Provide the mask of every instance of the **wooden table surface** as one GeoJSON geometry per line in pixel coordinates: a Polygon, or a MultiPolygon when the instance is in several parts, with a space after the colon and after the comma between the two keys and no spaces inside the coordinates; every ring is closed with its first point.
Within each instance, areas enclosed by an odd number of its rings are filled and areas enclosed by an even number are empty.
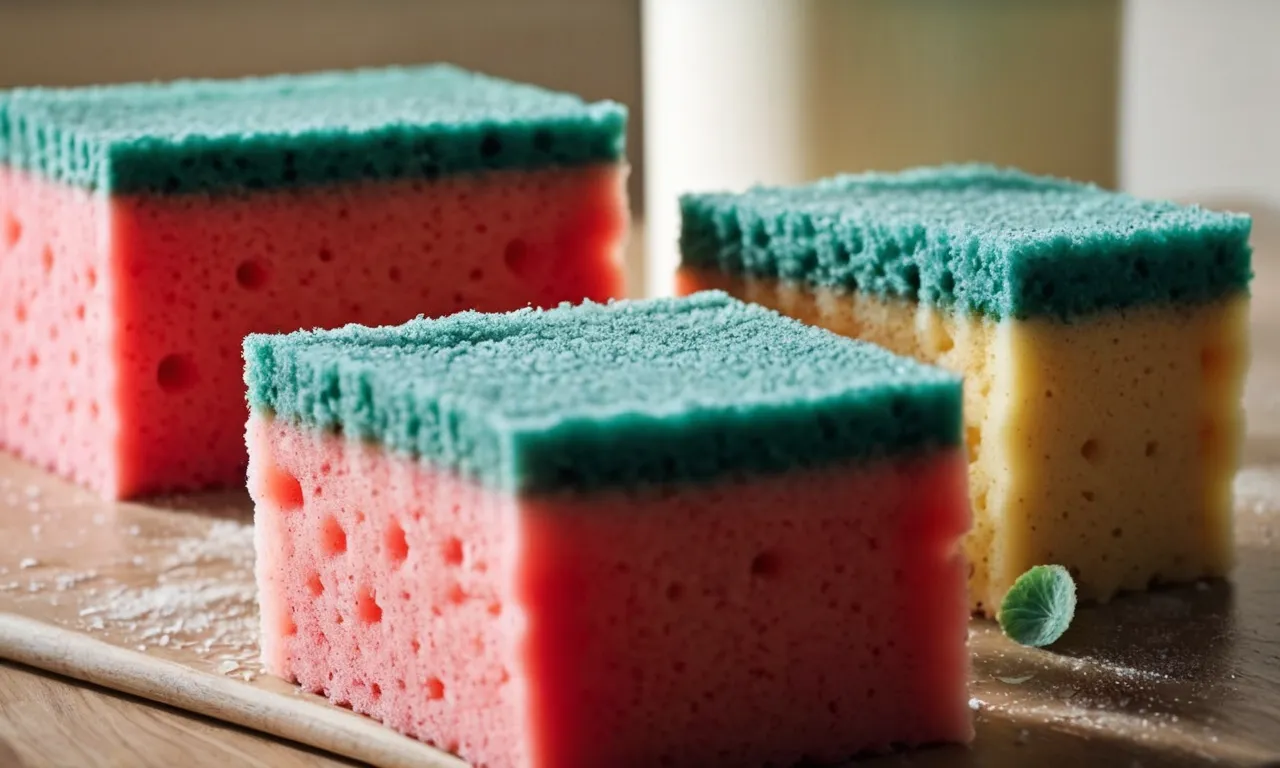
{"type": "MultiPolygon", "coordinates": [[[[1244,549],[1235,582],[1087,610],[1057,650],[1058,669],[1040,657],[1007,652],[997,633],[975,632],[975,701],[978,738],[972,748],[942,748],[871,760],[862,765],[955,768],[962,766],[1062,768],[1234,765],[1280,765],[1280,663],[1280,552],[1271,541],[1280,538],[1280,214],[1237,205],[1224,207],[1255,213],[1256,270],[1253,319],[1253,368],[1245,397],[1250,421],[1241,485],[1259,505],[1257,514],[1243,515],[1247,538],[1267,545],[1244,549]],[[1178,717],[1153,723],[1134,716],[1113,729],[1080,726],[1079,718],[1105,712],[1125,716],[1143,710],[1104,700],[1110,689],[1120,696],[1140,689],[1128,675],[1146,670],[1156,680],[1154,696],[1183,714],[1183,720],[1199,718],[1209,724],[1201,733],[1178,726],[1178,717]],[[1028,707],[1000,706],[1021,684],[1021,670],[1038,670],[1025,698],[1064,702],[1058,711],[1027,719],[1028,707]],[[1106,661],[1110,672],[1078,682],[1080,658],[1106,661]],[[1168,648],[1133,634],[1169,631],[1168,648]],[[1190,734],[1193,742],[1170,750],[1170,739],[1190,734]],[[1078,708],[1088,696],[1104,703],[1103,709],[1078,708]],[[1132,619],[1141,629],[1125,628],[1132,619]]],[[[252,732],[21,666],[0,662],[0,768],[92,768],[96,766],[227,768],[231,766],[348,766],[352,763],[252,732]]]]}
{"type": "Polygon", "coordinates": [[[0,765],[4,768],[86,768],[126,766],[141,768],[239,768],[337,768],[354,764],[248,731],[24,667],[0,662],[0,765]]]}

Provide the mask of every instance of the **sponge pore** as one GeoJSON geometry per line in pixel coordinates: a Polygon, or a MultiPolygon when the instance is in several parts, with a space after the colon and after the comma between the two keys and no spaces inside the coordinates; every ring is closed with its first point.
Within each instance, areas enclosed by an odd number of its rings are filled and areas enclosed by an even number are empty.
{"type": "Polygon", "coordinates": [[[244,343],[250,406],[289,420],[342,431],[353,439],[372,439],[494,486],[518,490],[601,487],[709,478],[733,471],[778,471],[836,460],[881,457],[959,444],[961,383],[951,375],[865,343],[849,340],[712,291],[686,298],[574,306],[500,314],[461,313],[441,320],[418,319],[401,326],[249,336],[244,343]]]}
{"type": "Polygon", "coordinates": [[[980,165],[916,169],[900,173],[841,176],[805,186],[785,188],[755,188],[743,194],[696,194],[681,198],[683,266],[782,279],[913,300],[999,318],[1045,316],[1065,319],[1129,306],[1215,299],[1246,289],[1251,276],[1250,218],[1166,202],[1149,201],[1083,184],[980,165]]]}
{"type": "Polygon", "coordinates": [[[584,165],[623,158],[626,109],[611,102],[588,104],[577,97],[473,73],[446,65],[225,80],[201,80],[60,89],[21,89],[0,93],[0,164],[35,172],[63,183],[120,193],[177,193],[291,187],[363,179],[431,178],[460,172],[584,165]]]}

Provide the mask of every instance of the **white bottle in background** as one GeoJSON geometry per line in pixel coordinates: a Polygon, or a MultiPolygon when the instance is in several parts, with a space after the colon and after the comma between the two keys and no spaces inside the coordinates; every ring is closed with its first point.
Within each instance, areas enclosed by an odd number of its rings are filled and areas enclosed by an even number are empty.
{"type": "Polygon", "coordinates": [[[650,295],[669,295],[677,260],[678,215],[675,198],[684,191],[739,190],[756,183],[788,183],[833,174],[946,162],[985,161],[1108,184],[1114,184],[1121,7],[1119,0],[1083,0],[1069,3],[1016,0],[709,0],[644,0],[642,17],[646,127],[646,284],[650,295]]]}

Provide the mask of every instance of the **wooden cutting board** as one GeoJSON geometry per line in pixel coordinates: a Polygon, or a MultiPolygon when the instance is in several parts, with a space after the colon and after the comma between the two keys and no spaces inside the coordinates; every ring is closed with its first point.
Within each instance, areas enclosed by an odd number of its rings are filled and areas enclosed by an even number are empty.
{"type": "MultiPolygon", "coordinates": [[[[859,765],[966,766],[1104,766],[1280,765],[1280,262],[1280,250],[1258,250],[1253,323],[1254,359],[1246,396],[1250,424],[1243,469],[1238,479],[1237,528],[1240,563],[1230,582],[1205,583],[1119,598],[1108,605],[1083,607],[1069,633],[1049,652],[1010,644],[989,621],[973,621],[970,632],[973,660],[971,695],[979,735],[972,748],[947,747],[875,759],[859,765]]],[[[316,747],[372,765],[462,767],[463,762],[262,674],[257,658],[250,500],[241,492],[169,498],[138,504],[108,504],[18,460],[0,454],[0,657],[90,682],[316,747]]]]}

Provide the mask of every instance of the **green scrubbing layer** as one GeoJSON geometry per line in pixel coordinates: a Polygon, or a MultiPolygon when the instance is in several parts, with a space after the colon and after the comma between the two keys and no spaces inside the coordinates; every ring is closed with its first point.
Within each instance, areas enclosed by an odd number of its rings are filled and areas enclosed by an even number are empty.
{"type": "Polygon", "coordinates": [[[959,444],[961,396],[959,380],[945,372],[791,320],[713,291],[686,298],[574,306],[500,314],[463,313],[437,320],[418,319],[401,326],[372,329],[359,327],[246,338],[244,349],[250,407],[293,421],[383,444],[496,487],[519,490],[628,486],[650,482],[700,480],[734,472],[768,472],[841,460],[869,459],[959,444]]]}
{"type": "Polygon", "coordinates": [[[62,183],[119,193],[178,193],[290,187],[367,179],[428,179],[447,174],[502,169],[529,169],[619,161],[624,155],[625,108],[609,102],[587,104],[577,97],[480,75],[446,65],[228,80],[209,80],[60,89],[21,89],[0,93],[0,163],[38,173],[62,183]]]}
{"type": "Polygon", "coordinates": [[[1246,289],[1251,278],[1250,218],[1166,202],[1148,201],[1082,184],[978,165],[915,169],[901,173],[842,176],[800,187],[753,189],[743,194],[697,194],[681,198],[683,266],[795,281],[923,302],[998,318],[1048,316],[1065,319],[1129,306],[1210,300],[1246,289]]]}

